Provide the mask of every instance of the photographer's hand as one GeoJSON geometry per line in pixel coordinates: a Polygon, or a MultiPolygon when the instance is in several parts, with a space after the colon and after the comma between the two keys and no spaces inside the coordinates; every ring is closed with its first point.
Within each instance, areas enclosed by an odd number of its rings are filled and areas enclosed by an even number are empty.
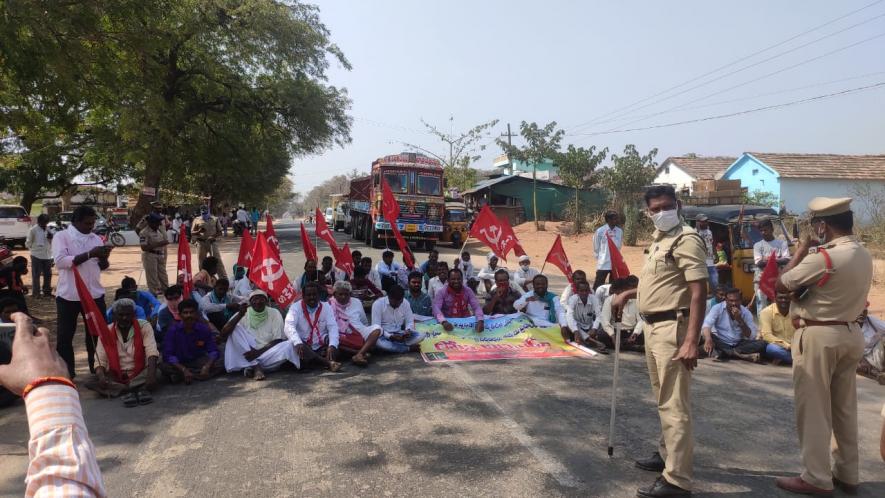
{"type": "Polygon", "coordinates": [[[35,328],[29,316],[23,313],[13,313],[12,317],[16,325],[16,330],[12,348],[12,362],[7,365],[0,365],[0,385],[14,393],[21,393],[28,384],[38,378],[47,376],[68,377],[68,370],[66,364],[50,345],[49,340],[49,330],[45,328],[35,328]]]}

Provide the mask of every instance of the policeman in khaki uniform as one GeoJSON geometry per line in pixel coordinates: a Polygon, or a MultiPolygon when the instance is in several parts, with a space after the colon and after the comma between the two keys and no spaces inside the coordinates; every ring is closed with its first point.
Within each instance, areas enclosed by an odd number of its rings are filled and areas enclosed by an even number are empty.
{"type": "Polygon", "coordinates": [[[160,229],[164,232],[166,231],[165,216],[163,212],[163,206],[162,202],[158,201],[154,201],[150,203],[152,211],[141,218],[133,230],[140,236],[142,231],[148,226],[148,218],[151,214],[155,213],[163,217],[163,221],[160,226],[160,229]]]}
{"type": "Polygon", "coordinates": [[[198,262],[201,268],[203,261],[208,255],[216,257],[219,263],[217,269],[219,278],[227,278],[226,270],[222,260],[221,255],[216,242],[216,238],[222,233],[222,228],[218,219],[210,214],[207,206],[201,206],[201,215],[195,218],[193,222],[193,226],[191,231],[192,235],[197,241],[199,245],[198,258],[198,262]]]}
{"type": "Polygon", "coordinates": [[[146,218],[146,227],[140,231],[140,244],[142,252],[142,261],[149,291],[157,295],[162,294],[168,286],[168,279],[166,267],[166,246],[169,244],[165,230],[161,227],[165,216],[152,211],[146,218]]]}
{"type": "Polygon", "coordinates": [[[855,370],[864,350],[864,339],[856,319],[863,311],[871,283],[873,268],[871,254],[853,237],[853,215],[850,209],[851,198],[829,198],[819,197],[810,201],[808,208],[812,216],[812,235],[819,238],[821,244],[814,249],[808,239],[801,240],[795,254],[777,283],[777,291],[793,291],[794,299],[790,311],[796,330],[792,345],[794,400],[802,463],[805,470],[799,477],[777,478],[776,486],[793,492],[805,494],[831,494],[834,485],[851,494],[856,493],[859,479],[859,469],[856,380],[855,370]]]}
{"type": "Polygon", "coordinates": [[[659,448],[650,458],[636,461],[636,466],[644,470],[663,473],[652,486],[637,491],[639,497],[691,496],[693,445],[689,390],[692,370],[697,366],[698,344],[705,308],[708,274],[704,241],[695,230],[682,224],[675,190],[668,186],[654,186],[645,193],[645,203],[656,228],[640,277],[638,290],[620,293],[612,304],[620,310],[625,302],[635,295],[638,301],[639,312],[645,323],[644,328],[646,359],[651,383],[657,403],[662,431],[659,448]]]}

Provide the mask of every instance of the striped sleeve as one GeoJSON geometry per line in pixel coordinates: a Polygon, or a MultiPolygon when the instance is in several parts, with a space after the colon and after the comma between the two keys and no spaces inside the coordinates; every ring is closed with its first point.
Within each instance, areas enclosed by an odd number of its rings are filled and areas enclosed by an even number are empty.
{"type": "Polygon", "coordinates": [[[107,496],[96,459],[94,446],[89,438],[83,417],[77,391],[69,386],[50,384],[35,388],[25,399],[30,431],[29,452],[30,462],[26,478],[26,497],[52,498],[57,497],[103,497],[107,496]]]}

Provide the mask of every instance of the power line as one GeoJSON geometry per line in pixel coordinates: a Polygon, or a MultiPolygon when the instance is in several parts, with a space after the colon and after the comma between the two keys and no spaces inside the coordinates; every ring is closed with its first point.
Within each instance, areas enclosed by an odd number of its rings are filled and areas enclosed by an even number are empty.
{"type": "MultiPolygon", "coordinates": [[[[871,77],[885,74],[885,70],[854,76],[786,89],[733,99],[720,101],[691,107],[686,107],[682,106],[639,116],[637,120],[626,123],[627,124],[670,113],[677,112],[701,109],[727,104],[746,101],[776,95],[821,87],[829,85],[871,77]]],[[[618,121],[618,119],[612,119],[614,120],[601,122],[600,124],[613,121],[618,121]]]]}
{"type": "Polygon", "coordinates": [[[661,99],[636,108],[606,120],[596,122],[595,124],[602,124],[619,120],[624,117],[628,117],[633,112],[650,107],[669,100],[712,83],[734,75],[743,71],[760,65],[775,59],[802,49],[813,44],[832,37],[847,31],[881,18],[885,17],[885,13],[879,15],[848,27],[842,29],[793,48],[770,57],[727,73],[720,75],[715,78],[701,83],[661,99]]]}
{"type": "Polygon", "coordinates": [[[874,84],[843,90],[841,91],[778,104],[760,107],[736,112],[711,116],[689,120],[661,124],[644,127],[612,130],[597,132],[574,134],[569,136],[595,136],[609,134],[657,129],[714,120],[781,108],[835,97],[873,89],[885,86],[885,81],[874,84]]]}
{"type": "MultiPolygon", "coordinates": [[[[670,112],[675,110],[679,110],[694,103],[702,101],[714,96],[719,95],[752,83],[768,78],[795,68],[818,60],[873,40],[885,36],[885,31],[873,36],[833,50],[818,56],[807,59],[797,63],[761,76],[706,95],[702,97],[665,109],[662,113],[670,112]]],[[[644,120],[648,118],[638,118],[618,126],[626,126],[644,120]]]]}
{"type": "Polygon", "coordinates": [[[786,44],[805,35],[818,30],[881,3],[885,0],[878,0],[871,3],[797,34],[779,42],[725,64],[698,76],[691,78],[657,93],[634,102],[625,106],[621,107],[583,123],[573,126],[575,130],[590,124],[595,124],[599,120],[633,107],[636,105],[666,94],[674,90],[718,72],[724,69],[786,44]]]}

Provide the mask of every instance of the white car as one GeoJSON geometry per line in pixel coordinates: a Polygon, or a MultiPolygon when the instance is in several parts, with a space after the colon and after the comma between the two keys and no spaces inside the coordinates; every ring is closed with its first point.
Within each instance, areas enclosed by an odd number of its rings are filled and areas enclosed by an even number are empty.
{"type": "Polygon", "coordinates": [[[325,215],[324,217],[326,222],[328,226],[333,226],[334,220],[334,212],[332,207],[327,207],[325,211],[325,215]]]}
{"type": "Polygon", "coordinates": [[[31,217],[28,215],[23,207],[15,205],[0,205],[0,241],[4,241],[8,246],[13,247],[18,244],[23,247],[31,225],[31,217]]]}

